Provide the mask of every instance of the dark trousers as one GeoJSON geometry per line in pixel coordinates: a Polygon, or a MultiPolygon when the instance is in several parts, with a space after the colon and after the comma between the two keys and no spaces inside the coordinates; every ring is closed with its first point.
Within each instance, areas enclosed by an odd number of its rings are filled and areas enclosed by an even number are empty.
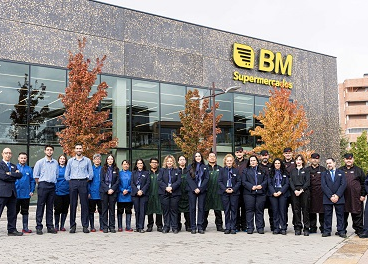
{"type": "Polygon", "coordinates": [[[89,208],[89,212],[90,214],[94,214],[96,210],[96,207],[98,212],[100,215],[102,212],[102,204],[100,199],[90,199],[88,200],[89,208]]]}
{"type": "Polygon", "coordinates": [[[363,226],[364,232],[368,232],[368,205],[365,206],[364,217],[364,224],[363,226]]]}
{"type": "Polygon", "coordinates": [[[45,182],[43,181],[38,183],[37,193],[38,195],[36,213],[36,229],[42,229],[43,227],[42,222],[43,216],[45,209],[45,205],[46,207],[46,224],[47,228],[52,228],[54,227],[53,220],[53,209],[55,194],[55,184],[53,183],[45,182]]]}
{"type": "Polygon", "coordinates": [[[147,209],[148,197],[146,196],[140,196],[142,197],[137,196],[133,196],[132,199],[134,206],[136,221],[136,228],[137,230],[144,229],[145,213],[147,209]]]}
{"type": "Polygon", "coordinates": [[[103,229],[108,229],[112,230],[115,229],[115,206],[117,198],[118,197],[114,194],[110,195],[106,193],[100,193],[102,208],[102,213],[103,229]]]}
{"type": "Polygon", "coordinates": [[[10,197],[0,197],[0,219],[5,206],[7,207],[7,218],[8,222],[7,227],[8,232],[12,232],[16,231],[16,222],[17,218],[16,209],[16,204],[17,200],[14,194],[10,197]]]}
{"type": "Polygon", "coordinates": [[[273,225],[274,231],[287,230],[287,220],[286,215],[287,217],[288,198],[283,195],[279,196],[280,197],[269,196],[269,200],[272,207],[273,215],[273,225]]]}
{"type": "Polygon", "coordinates": [[[247,194],[243,196],[246,212],[247,226],[248,230],[249,230],[253,231],[255,227],[256,226],[257,230],[262,229],[263,229],[265,225],[264,222],[264,209],[265,205],[266,197],[265,195],[247,194]],[[254,225],[254,220],[255,222],[255,226],[254,225]]]}
{"type": "Polygon", "coordinates": [[[77,210],[78,194],[79,196],[81,207],[81,218],[82,226],[88,228],[89,213],[88,202],[88,184],[86,179],[82,179],[84,180],[70,180],[69,184],[70,196],[70,226],[71,228],[75,226],[76,226],[76,214],[77,210]]]}
{"type": "MultiPolygon", "coordinates": [[[[191,229],[190,217],[190,213],[188,212],[184,212],[183,215],[184,213],[185,224],[184,222],[185,228],[186,230],[191,229]]],[[[179,211],[178,216],[178,228],[180,231],[182,227],[181,218],[181,214],[179,211]]]]}
{"type": "Polygon", "coordinates": [[[25,198],[27,199],[17,199],[16,204],[16,215],[17,213],[17,216],[20,211],[21,215],[29,215],[29,210],[30,198],[25,198]]]}
{"type": "Polygon", "coordinates": [[[327,233],[331,233],[332,229],[332,221],[333,207],[335,207],[335,211],[337,220],[337,231],[340,233],[346,233],[346,231],[344,227],[344,204],[324,204],[324,232],[327,233]]]}
{"type": "MultiPolygon", "coordinates": [[[[217,229],[221,229],[223,225],[222,215],[222,211],[220,210],[214,210],[215,218],[215,224],[217,229]]],[[[204,218],[203,228],[204,230],[206,229],[208,225],[208,221],[209,211],[205,211],[204,218]]]]}
{"type": "MultiPolygon", "coordinates": [[[[309,213],[310,227],[311,232],[317,232],[317,213],[309,213]]],[[[324,231],[324,213],[318,213],[318,218],[320,227],[319,228],[322,234],[324,231]]]]}
{"type": "Polygon", "coordinates": [[[273,207],[270,200],[271,196],[266,196],[265,208],[268,208],[269,222],[271,231],[275,230],[274,229],[274,222],[273,218],[274,216],[273,211],[273,207]]]}
{"type": "Polygon", "coordinates": [[[157,228],[162,228],[163,226],[163,215],[161,214],[155,214],[156,216],[155,220],[154,218],[154,214],[150,214],[146,217],[148,218],[148,222],[147,226],[148,228],[153,227],[154,223],[156,223],[157,228]]]}
{"type": "Polygon", "coordinates": [[[181,196],[161,195],[160,196],[161,204],[163,213],[164,221],[164,230],[169,231],[171,226],[172,230],[177,230],[178,228],[178,221],[177,219],[179,210],[178,209],[178,204],[180,197],[181,196]]]}
{"type": "Polygon", "coordinates": [[[54,204],[54,208],[55,214],[68,214],[68,211],[70,203],[70,198],[69,194],[65,195],[55,195],[54,204]]]}
{"type": "Polygon", "coordinates": [[[307,190],[297,196],[292,191],[291,198],[293,214],[293,220],[294,230],[298,231],[302,229],[305,231],[308,230],[308,232],[310,227],[309,216],[309,191],[307,190]],[[304,229],[303,229],[303,225],[304,225],[304,229]]]}
{"type": "MultiPolygon", "coordinates": [[[[356,234],[359,234],[363,232],[363,209],[362,207],[362,211],[358,213],[351,213],[352,223],[353,221],[352,226],[355,231],[356,234]]],[[[344,228],[346,231],[348,224],[348,220],[349,212],[344,212],[344,228]]]]}
{"type": "Polygon", "coordinates": [[[242,198],[243,195],[241,195],[238,202],[237,216],[237,220],[236,229],[239,230],[243,230],[243,231],[247,229],[247,224],[246,213],[244,201],[242,198]]]}
{"type": "Polygon", "coordinates": [[[239,196],[237,195],[225,194],[221,196],[222,203],[223,203],[225,218],[225,229],[228,230],[236,230],[237,211],[238,207],[239,196]]]}
{"type": "Polygon", "coordinates": [[[205,203],[206,193],[202,193],[198,194],[198,195],[192,192],[188,192],[189,203],[190,217],[191,226],[192,230],[203,230],[204,212],[205,203]],[[196,214],[196,208],[198,208],[198,217],[196,214]],[[197,200],[198,202],[198,207],[197,204],[197,200]]]}
{"type": "Polygon", "coordinates": [[[132,214],[133,203],[131,202],[117,202],[117,212],[118,216],[120,214],[124,214],[124,210],[126,214],[132,214]]]}

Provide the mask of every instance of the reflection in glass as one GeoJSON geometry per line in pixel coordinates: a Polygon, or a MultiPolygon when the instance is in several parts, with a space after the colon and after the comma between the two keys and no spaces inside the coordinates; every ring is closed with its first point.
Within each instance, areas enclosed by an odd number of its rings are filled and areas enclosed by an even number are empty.
{"type": "Polygon", "coordinates": [[[249,148],[253,148],[254,144],[254,137],[250,136],[249,130],[254,128],[253,118],[254,110],[254,96],[238,94],[234,94],[234,142],[235,146],[241,146],[249,148]]]}

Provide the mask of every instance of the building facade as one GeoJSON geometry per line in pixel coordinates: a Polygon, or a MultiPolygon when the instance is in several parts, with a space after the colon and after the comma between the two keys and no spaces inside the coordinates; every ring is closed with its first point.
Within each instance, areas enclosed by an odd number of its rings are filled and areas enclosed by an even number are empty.
{"type": "Polygon", "coordinates": [[[249,149],[256,145],[256,139],[248,133],[256,124],[253,115],[259,113],[267,102],[271,86],[292,88],[292,98],[304,106],[312,131],[311,148],[328,156],[338,155],[339,137],[337,78],[336,61],[335,57],[189,23],[92,1],[47,0],[43,1],[27,0],[0,1],[1,14],[0,19],[0,120],[0,145],[12,146],[13,152],[28,150],[31,164],[44,155],[42,145],[49,143],[55,145],[57,154],[62,153],[56,134],[62,127],[58,118],[64,111],[58,95],[63,92],[67,84],[67,73],[68,51],[77,52],[77,39],[87,38],[85,55],[92,60],[107,54],[107,60],[98,81],[106,81],[109,86],[108,97],[102,104],[102,109],[110,109],[114,136],[119,137],[119,146],[112,151],[117,155],[118,162],[126,158],[133,160],[139,157],[145,158],[181,153],[171,138],[180,126],[178,112],[184,109],[186,90],[197,88],[202,95],[209,95],[213,82],[218,90],[237,85],[242,87],[236,92],[217,96],[215,100],[221,104],[217,112],[224,115],[219,125],[222,131],[217,140],[218,144],[217,151],[221,154],[232,152],[237,144],[249,149]]]}
{"type": "Polygon", "coordinates": [[[358,136],[360,136],[363,131],[368,131],[368,74],[364,74],[363,78],[351,79],[346,80],[338,86],[339,88],[339,95],[340,123],[343,133],[347,135],[349,142],[356,142],[358,136]]]}

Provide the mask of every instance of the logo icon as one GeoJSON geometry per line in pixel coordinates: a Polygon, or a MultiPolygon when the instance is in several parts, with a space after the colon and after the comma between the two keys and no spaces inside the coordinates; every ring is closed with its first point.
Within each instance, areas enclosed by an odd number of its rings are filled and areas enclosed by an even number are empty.
{"type": "Polygon", "coordinates": [[[253,69],[254,65],[254,61],[255,57],[253,48],[247,45],[238,43],[234,43],[233,48],[233,58],[234,62],[237,66],[242,68],[253,69]]]}

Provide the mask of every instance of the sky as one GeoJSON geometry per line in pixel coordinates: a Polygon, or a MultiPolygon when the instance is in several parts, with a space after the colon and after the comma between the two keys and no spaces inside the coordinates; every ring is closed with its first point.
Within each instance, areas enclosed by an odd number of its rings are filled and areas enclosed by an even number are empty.
{"type": "Polygon", "coordinates": [[[361,78],[368,70],[368,0],[310,0],[306,1],[288,0],[225,0],[186,0],[182,1],[172,0],[99,0],[99,1],[144,12],[230,32],[261,39],[337,57],[337,74],[339,84],[348,79],[361,78]]]}

